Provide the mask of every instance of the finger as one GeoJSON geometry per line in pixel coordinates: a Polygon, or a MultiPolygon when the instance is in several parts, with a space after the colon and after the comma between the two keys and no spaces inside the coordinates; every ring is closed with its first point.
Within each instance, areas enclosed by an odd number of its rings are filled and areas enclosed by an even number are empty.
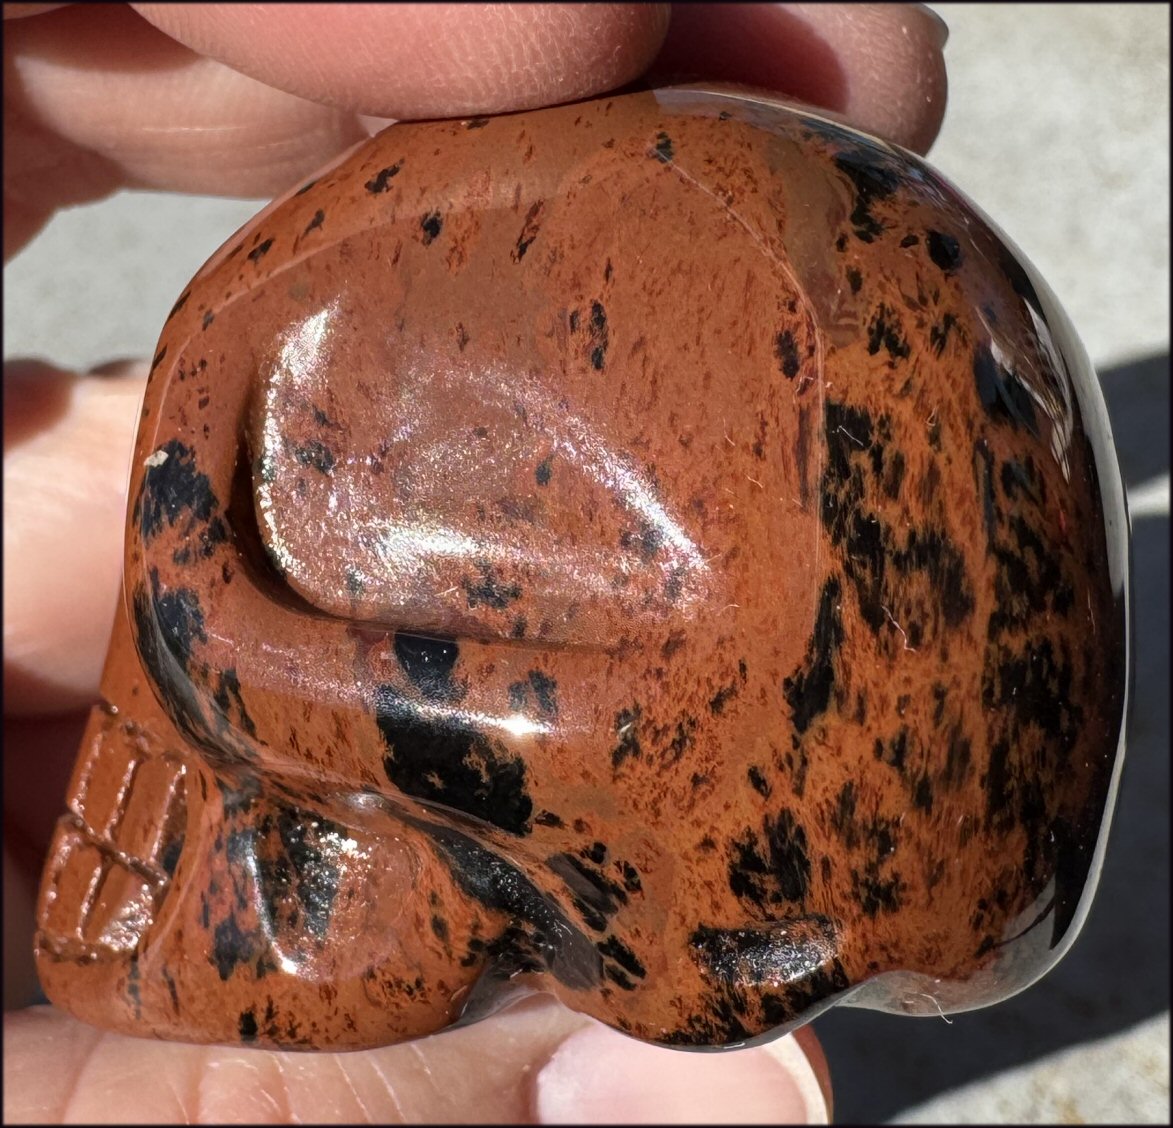
{"type": "Polygon", "coordinates": [[[278,1053],[249,1049],[186,1046],[98,1033],[47,1007],[5,1016],[4,1110],[7,1123],[127,1120],[161,1123],[289,1122],[688,1123],[827,1123],[827,1109],[811,1064],[793,1037],[764,1048],[701,1055],[644,1045],[565,1010],[544,996],[524,1001],[476,1025],[410,1043],[359,1053],[278,1053]]]}
{"type": "Polygon", "coordinates": [[[274,195],[367,134],[354,115],[286,94],[195,53],[152,27],[125,5],[75,5],[8,25],[5,37],[5,254],[12,255],[58,207],[97,199],[124,185],[199,193],[264,197],[274,195]]]}
{"type": "MultiPolygon", "coordinates": [[[[282,89],[372,114],[398,118],[439,116],[522,108],[583,97],[618,85],[646,70],[649,48],[662,33],[662,13],[657,6],[642,7],[633,15],[622,5],[401,5],[389,8],[334,4],[328,21],[311,5],[268,5],[264,11],[265,38],[255,36],[260,20],[254,5],[138,5],[142,13],[185,43],[282,89]],[[576,24],[585,7],[591,26],[576,24]]],[[[652,76],[733,81],[767,87],[840,112],[859,127],[924,152],[939,130],[946,95],[943,21],[919,4],[674,4],[666,44],[652,64],[652,76]]]]}
{"type": "Polygon", "coordinates": [[[333,4],[137,4],[136,9],[153,23],[192,48],[290,93],[368,114],[399,119],[454,116],[531,108],[586,97],[626,83],[644,71],[660,46],[668,24],[667,4],[411,4],[383,5],[333,4]]]}
{"type": "Polygon", "coordinates": [[[143,364],[114,366],[108,375],[77,376],[34,362],[17,362],[5,366],[4,461],[4,686],[6,714],[26,716],[74,709],[94,701],[119,594],[123,529],[130,454],[146,375],[143,364]]]}
{"type": "MultiPolygon", "coordinates": [[[[124,184],[213,194],[271,196],[312,171],[364,134],[354,113],[406,117],[511,109],[598,92],[633,76],[651,59],[664,31],[664,6],[600,5],[332,5],[321,11],[303,5],[143,5],[150,17],[197,48],[231,61],[231,68],[181,45],[121,5],[73,5],[37,18],[15,21],[6,38],[6,254],[11,254],[39,228],[54,207],[95,199],[124,184]]],[[[655,72],[720,78],[766,86],[842,112],[859,126],[923,150],[938,129],[946,91],[936,18],[914,6],[830,5],[684,5],[676,10],[673,30],[655,72]]]]}
{"type": "Polygon", "coordinates": [[[740,82],[786,93],[816,106],[839,112],[850,124],[919,152],[926,152],[939,131],[945,108],[947,81],[942,50],[947,33],[943,20],[918,4],[697,4],[674,5],[668,38],[652,69],[652,77],[662,82],[702,79],[740,82]]]}

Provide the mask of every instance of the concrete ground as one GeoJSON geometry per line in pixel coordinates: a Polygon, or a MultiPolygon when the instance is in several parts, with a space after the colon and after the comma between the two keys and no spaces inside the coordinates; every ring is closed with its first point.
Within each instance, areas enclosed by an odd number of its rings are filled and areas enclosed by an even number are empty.
{"type": "MultiPolygon", "coordinates": [[[[1133,510],[1138,673],[1128,763],[1099,897],[1073,953],[1044,981],[1002,1006],[953,1018],[951,1024],[841,1009],[817,1021],[836,1081],[840,1122],[1169,1123],[1169,131],[1169,7],[1162,4],[933,4],[949,25],[950,108],[931,161],[990,215],[1032,259],[1064,304],[1102,375],[1133,510]]],[[[43,356],[81,369],[120,356],[150,356],[167,310],[202,261],[257,209],[256,203],[128,193],[60,215],[4,272],[4,357],[43,356]]]]}

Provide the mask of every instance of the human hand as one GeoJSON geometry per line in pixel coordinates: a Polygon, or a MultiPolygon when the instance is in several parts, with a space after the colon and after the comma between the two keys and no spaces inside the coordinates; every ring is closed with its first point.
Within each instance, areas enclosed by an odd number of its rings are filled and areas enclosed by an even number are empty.
{"type": "MultiPolygon", "coordinates": [[[[944,104],[944,71],[935,19],[907,7],[691,6],[669,14],[662,6],[469,7],[139,6],[79,6],[20,19],[6,27],[5,249],[12,254],[61,206],[96,199],[123,186],[255,196],[278,193],[367,133],[359,114],[398,118],[470,115],[531,107],[596,94],[643,74],[735,80],[775,89],[838,111],[856,125],[923,152],[936,134],[944,104]]],[[[643,1046],[544,1000],[530,1000],[468,1029],[366,1053],[312,1055],[174,1045],[102,1034],[45,1007],[6,1016],[6,1115],[10,1120],[117,1119],[217,1121],[221,1119],[592,1120],[805,1120],[825,1116],[807,1058],[826,1089],[826,1069],[810,1033],[737,1054],[693,1055],[643,1046]]],[[[6,1005],[29,998],[30,909],[36,877],[77,744],[77,708],[94,699],[119,584],[126,464],[142,389],[142,368],[85,377],[27,364],[6,375],[5,684],[9,755],[6,761],[6,956],[24,957],[24,968],[6,966],[6,1005]]]]}

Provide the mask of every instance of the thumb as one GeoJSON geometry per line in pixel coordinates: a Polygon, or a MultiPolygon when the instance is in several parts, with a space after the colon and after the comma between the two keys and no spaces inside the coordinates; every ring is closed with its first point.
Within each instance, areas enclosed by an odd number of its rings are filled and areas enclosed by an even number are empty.
{"type": "Polygon", "coordinates": [[[47,1006],[5,1015],[4,1123],[370,1123],[493,1123],[827,1123],[826,1065],[814,1047],[820,1075],[793,1035],[762,1048],[702,1055],[643,1045],[567,1010],[545,995],[527,998],[475,1025],[396,1046],[345,1054],[273,1052],[249,1048],[194,1046],[131,1038],[92,1029],[47,1006]]]}

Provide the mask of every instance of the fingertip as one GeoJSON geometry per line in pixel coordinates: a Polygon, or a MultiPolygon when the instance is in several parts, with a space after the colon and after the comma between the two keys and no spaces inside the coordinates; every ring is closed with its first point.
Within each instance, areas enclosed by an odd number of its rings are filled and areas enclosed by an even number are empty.
{"type": "Polygon", "coordinates": [[[700,3],[675,6],[665,46],[652,66],[651,77],[660,82],[695,80],[727,81],[777,91],[811,105],[833,111],[855,127],[921,153],[926,152],[939,131],[945,108],[947,84],[942,47],[946,36],[941,19],[921,4],[724,4],[700,3]]]}
{"type": "Polygon", "coordinates": [[[289,93],[359,113],[398,119],[413,119],[511,111],[575,100],[624,84],[642,74],[660,47],[668,26],[667,4],[584,4],[429,4],[381,5],[135,4],[135,8],[156,26],[193,49],[289,93]]]}
{"type": "Polygon", "coordinates": [[[828,1101],[810,1059],[792,1035],[764,1046],[721,1052],[689,1052],[637,1041],[597,1023],[588,1024],[565,1038],[534,1077],[534,1113],[538,1124],[698,1123],[719,1124],[756,1123],[828,1124],[828,1101]]]}
{"type": "Polygon", "coordinates": [[[123,528],[130,453],[145,380],[145,367],[136,361],[83,376],[41,364],[8,364],[4,381],[13,401],[6,405],[4,468],[5,505],[4,522],[4,668],[5,708],[8,715],[46,715],[89,704],[95,697],[120,588],[123,528]]]}

